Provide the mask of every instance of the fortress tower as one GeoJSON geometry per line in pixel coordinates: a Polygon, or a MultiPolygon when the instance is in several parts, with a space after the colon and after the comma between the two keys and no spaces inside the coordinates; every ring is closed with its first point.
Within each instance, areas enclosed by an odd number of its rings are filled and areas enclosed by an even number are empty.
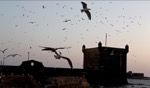
{"type": "Polygon", "coordinates": [[[114,82],[116,83],[120,82],[124,84],[125,83],[127,83],[126,73],[127,65],[127,54],[129,51],[129,46],[127,45],[125,45],[125,48],[121,48],[107,47],[103,47],[101,41],[99,44],[98,42],[98,47],[90,48],[86,48],[85,44],[84,46],[83,44],[82,50],[84,57],[83,55],[84,60],[83,63],[83,67],[86,71],[87,70],[97,71],[98,78],[96,79],[100,80],[99,79],[103,81],[105,83],[110,83],[114,82]]]}

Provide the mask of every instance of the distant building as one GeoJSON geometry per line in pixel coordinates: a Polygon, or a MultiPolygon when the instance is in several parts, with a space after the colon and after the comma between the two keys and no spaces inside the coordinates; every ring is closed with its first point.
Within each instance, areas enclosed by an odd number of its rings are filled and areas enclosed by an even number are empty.
{"type": "MultiPolygon", "coordinates": [[[[121,48],[107,47],[103,47],[101,41],[98,45],[98,47],[92,48],[87,48],[85,47],[87,46],[83,45],[82,49],[84,56],[83,66],[85,67],[82,67],[86,70],[98,71],[97,72],[97,74],[91,74],[94,75],[98,75],[94,78],[98,81],[104,83],[120,83],[124,84],[127,83],[126,71],[127,67],[127,54],[129,50],[129,46],[127,45],[126,44],[125,48],[121,48]]],[[[88,79],[93,79],[92,77],[88,79]]]]}

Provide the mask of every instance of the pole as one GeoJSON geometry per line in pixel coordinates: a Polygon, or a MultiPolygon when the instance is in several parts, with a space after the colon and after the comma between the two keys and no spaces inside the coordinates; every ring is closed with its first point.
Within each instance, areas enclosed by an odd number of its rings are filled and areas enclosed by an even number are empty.
{"type": "Polygon", "coordinates": [[[30,52],[28,52],[28,62],[29,60],[29,56],[30,52]]]}
{"type": "Polygon", "coordinates": [[[105,48],[107,45],[107,34],[106,32],[105,41],[105,48]]]}

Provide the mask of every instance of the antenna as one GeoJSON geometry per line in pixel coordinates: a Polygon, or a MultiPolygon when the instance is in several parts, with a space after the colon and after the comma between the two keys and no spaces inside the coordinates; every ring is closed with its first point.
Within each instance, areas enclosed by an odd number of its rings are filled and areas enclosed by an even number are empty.
{"type": "Polygon", "coordinates": [[[106,32],[105,41],[105,48],[107,45],[107,34],[106,32]]]}
{"type": "Polygon", "coordinates": [[[30,52],[28,52],[28,62],[29,60],[30,52]]]}

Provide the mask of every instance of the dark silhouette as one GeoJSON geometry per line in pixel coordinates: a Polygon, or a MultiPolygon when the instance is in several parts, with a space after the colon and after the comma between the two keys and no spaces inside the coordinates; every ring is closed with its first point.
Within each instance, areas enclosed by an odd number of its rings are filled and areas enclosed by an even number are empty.
{"type": "Polygon", "coordinates": [[[31,22],[33,21],[29,22],[29,23],[34,24],[35,22],[36,21],[31,22]]]}
{"type": "Polygon", "coordinates": [[[91,13],[88,11],[92,9],[88,8],[87,9],[87,4],[85,2],[81,2],[83,7],[83,9],[81,9],[81,12],[85,12],[87,15],[89,19],[90,21],[91,19],[91,13]]]}
{"type": "Polygon", "coordinates": [[[46,8],[44,5],[42,7],[43,9],[46,8]]]}
{"type": "Polygon", "coordinates": [[[43,48],[45,48],[41,50],[46,51],[51,51],[55,53],[57,55],[54,55],[55,59],[59,59],[62,58],[68,61],[69,64],[72,70],[73,66],[71,60],[67,57],[62,56],[60,51],[58,54],[57,50],[60,49],[67,49],[72,47],[62,47],[56,48],[48,47],[38,46],[43,48]]]}
{"type": "Polygon", "coordinates": [[[2,53],[5,53],[6,49],[7,50],[9,49],[7,48],[3,50],[0,50],[2,53]]]}
{"type": "Polygon", "coordinates": [[[71,68],[72,69],[73,69],[73,65],[71,60],[67,57],[62,56],[60,57],[68,61],[68,63],[71,68]]]}
{"type": "Polygon", "coordinates": [[[58,49],[67,49],[72,47],[62,47],[56,48],[48,47],[38,46],[43,48],[45,48],[41,50],[46,51],[51,51],[55,53],[57,55],[59,55],[57,52],[58,49]]]}
{"type": "Polygon", "coordinates": [[[11,56],[13,57],[18,56],[22,56],[18,54],[10,54],[11,55],[7,55],[6,59],[7,58],[11,56]]]}
{"type": "Polygon", "coordinates": [[[62,22],[65,22],[72,21],[69,19],[67,19],[62,22]]]}

